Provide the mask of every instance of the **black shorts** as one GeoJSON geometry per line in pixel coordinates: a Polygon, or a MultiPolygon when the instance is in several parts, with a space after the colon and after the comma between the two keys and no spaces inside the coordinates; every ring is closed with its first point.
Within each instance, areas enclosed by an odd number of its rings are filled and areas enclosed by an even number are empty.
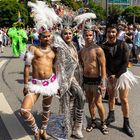
{"type": "Polygon", "coordinates": [[[93,77],[95,78],[91,77],[87,77],[83,76],[83,84],[92,85],[99,85],[101,82],[101,77],[100,76],[98,77],[93,77]]]}

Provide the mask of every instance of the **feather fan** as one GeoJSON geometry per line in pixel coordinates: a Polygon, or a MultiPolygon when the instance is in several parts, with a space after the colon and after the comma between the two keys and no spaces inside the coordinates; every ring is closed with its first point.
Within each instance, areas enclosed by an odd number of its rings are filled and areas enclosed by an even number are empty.
{"type": "Polygon", "coordinates": [[[63,20],[55,13],[54,9],[49,7],[45,2],[41,1],[36,1],[36,3],[28,2],[28,6],[31,7],[33,13],[34,21],[36,25],[37,30],[38,30],[43,27],[45,30],[49,30],[48,29],[53,27],[55,23],[56,24],[59,23],[63,20]]]}
{"type": "Polygon", "coordinates": [[[93,13],[86,13],[79,15],[74,18],[74,20],[77,24],[78,25],[87,20],[88,19],[95,19],[96,17],[97,16],[93,13]]]}

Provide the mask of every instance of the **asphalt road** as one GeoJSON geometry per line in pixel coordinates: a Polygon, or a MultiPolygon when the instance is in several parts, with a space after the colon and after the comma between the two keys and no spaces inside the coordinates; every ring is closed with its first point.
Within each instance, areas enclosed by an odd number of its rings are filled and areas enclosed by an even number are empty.
{"type": "MultiPolygon", "coordinates": [[[[20,108],[23,97],[22,89],[23,87],[23,69],[24,65],[23,61],[18,58],[13,58],[11,52],[11,48],[7,47],[6,46],[5,51],[5,52],[0,54],[0,140],[32,140],[33,138],[30,129],[26,126],[24,122],[18,113],[19,108],[20,108]]],[[[109,135],[103,135],[100,131],[99,129],[94,129],[92,132],[88,133],[84,130],[83,129],[84,136],[84,140],[140,140],[140,88],[139,84],[136,85],[131,88],[129,96],[130,112],[130,123],[135,132],[135,137],[131,138],[125,134],[122,130],[123,122],[122,114],[120,106],[116,106],[115,112],[116,122],[113,123],[109,128],[109,135]]],[[[32,111],[38,121],[37,122],[39,126],[40,124],[40,114],[42,109],[41,104],[41,98],[42,100],[41,96],[34,106],[32,111]]],[[[57,98],[54,98],[53,101],[52,105],[51,110],[52,113],[57,114],[59,109],[59,102],[57,98]]],[[[140,66],[134,66],[128,69],[134,73],[134,74],[137,78],[140,84],[140,66]]],[[[87,104],[86,102],[85,109],[85,113],[87,118],[89,118],[89,114],[87,104]]],[[[107,101],[105,101],[104,104],[106,112],[106,116],[107,116],[108,108],[107,101]]],[[[97,118],[99,118],[98,114],[98,110],[97,113],[97,118]]],[[[69,139],[74,140],[74,138],[69,139]]]]}

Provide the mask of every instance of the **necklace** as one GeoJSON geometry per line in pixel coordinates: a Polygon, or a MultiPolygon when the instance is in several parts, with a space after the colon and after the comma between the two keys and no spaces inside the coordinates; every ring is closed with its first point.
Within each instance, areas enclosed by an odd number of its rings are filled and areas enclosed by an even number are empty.
{"type": "Polygon", "coordinates": [[[84,47],[88,49],[92,47],[93,47],[94,43],[95,42],[92,42],[88,44],[84,47]]]}
{"type": "Polygon", "coordinates": [[[50,47],[46,49],[42,49],[41,47],[39,48],[41,52],[45,53],[49,53],[51,50],[51,48],[50,47]]]}

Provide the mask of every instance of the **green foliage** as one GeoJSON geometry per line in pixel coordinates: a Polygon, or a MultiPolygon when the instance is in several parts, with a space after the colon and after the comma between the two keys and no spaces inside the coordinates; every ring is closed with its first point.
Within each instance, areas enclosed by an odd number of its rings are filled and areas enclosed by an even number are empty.
{"type": "Polygon", "coordinates": [[[114,24],[118,23],[118,21],[122,13],[122,8],[119,6],[121,5],[113,4],[109,6],[109,15],[107,19],[108,23],[110,24],[114,24]]]}
{"type": "Polygon", "coordinates": [[[1,0],[0,3],[0,24],[1,22],[0,26],[10,26],[15,22],[18,20],[18,11],[20,12],[21,16],[21,18],[25,24],[28,22],[28,12],[26,8],[24,6],[26,5],[18,3],[17,0],[1,0]]]}
{"type": "Polygon", "coordinates": [[[89,0],[89,2],[87,6],[87,8],[88,6],[90,10],[94,12],[95,12],[95,13],[97,17],[97,19],[96,20],[98,21],[106,19],[105,18],[105,10],[100,6],[95,4],[97,3],[93,2],[93,0],[89,0]]]}
{"type": "MultiPolygon", "coordinates": [[[[12,24],[18,20],[18,11],[20,11],[22,21],[23,21],[25,25],[33,26],[34,23],[32,18],[30,16],[30,9],[27,5],[28,0],[18,0],[18,3],[17,0],[0,0],[0,26],[12,26],[12,24]]],[[[83,5],[82,0],[80,1],[75,2],[75,0],[61,0],[61,4],[62,3],[67,6],[76,11],[77,10],[81,8],[88,8],[91,10],[87,12],[93,12],[97,15],[97,19],[98,21],[106,19],[105,18],[105,11],[101,6],[97,5],[92,1],[94,0],[89,0],[89,3],[87,5],[83,5]]],[[[44,0],[48,3],[49,3],[52,1],[48,0],[44,0]]],[[[37,0],[31,0],[30,1],[34,2],[37,0]]]]}
{"type": "Polygon", "coordinates": [[[122,16],[124,16],[124,17],[129,23],[133,23],[134,21],[134,16],[137,23],[138,21],[140,24],[140,6],[130,6],[128,7],[122,12],[122,16]]]}
{"type": "Polygon", "coordinates": [[[75,2],[75,0],[61,0],[62,3],[67,6],[73,9],[74,10],[78,10],[81,6],[82,8],[82,3],[80,2],[75,2]]]}
{"type": "Polygon", "coordinates": [[[109,15],[114,16],[112,15],[116,15],[119,16],[122,12],[122,10],[120,6],[121,5],[113,4],[110,6],[109,7],[109,15]]]}
{"type": "Polygon", "coordinates": [[[72,4],[73,0],[61,0],[62,3],[67,6],[71,8],[73,8],[72,4]]]}

